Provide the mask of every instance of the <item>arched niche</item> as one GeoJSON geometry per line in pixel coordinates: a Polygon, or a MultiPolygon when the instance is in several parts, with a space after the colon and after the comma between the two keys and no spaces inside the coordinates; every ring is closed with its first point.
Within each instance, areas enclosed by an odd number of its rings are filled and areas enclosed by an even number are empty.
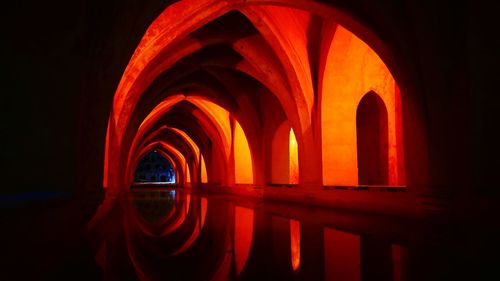
{"type": "Polygon", "coordinates": [[[389,160],[388,151],[389,147],[388,130],[388,116],[386,107],[382,99],[375,92],[369,92],[361,99],[356,112],[356,128],[358,175],[358,184],[363,185],[387,185],[389,182],[389,160]]]}

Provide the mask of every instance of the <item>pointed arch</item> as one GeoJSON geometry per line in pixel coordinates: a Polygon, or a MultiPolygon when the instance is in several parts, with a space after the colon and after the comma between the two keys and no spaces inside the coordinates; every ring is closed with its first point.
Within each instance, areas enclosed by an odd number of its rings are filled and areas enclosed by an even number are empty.
{"type": "Polygon", "coordinates": [[[388,130],[388,116],[386,107],[383,101],[375,92],[371,91],[362,98],[358,106],[356,114],[357,150],[358,176],[358,183],[361,185],[389,185],[389,160],[388,151],[389,147],[388,130]]]}

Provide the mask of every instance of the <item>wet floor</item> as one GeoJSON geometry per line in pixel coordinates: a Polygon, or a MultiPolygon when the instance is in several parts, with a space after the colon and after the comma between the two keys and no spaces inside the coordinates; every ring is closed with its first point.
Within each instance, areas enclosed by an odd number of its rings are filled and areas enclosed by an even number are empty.
{"type": "Polygon", "coordinates": [[[323,208],[317,208],[251,199],[227,195],[187,192],[178,190],[135,190],[111,211],[92,240],[97,263],[103,270],[104,279],[111,280],[347,280],[447,280],[461,269],[455,269],[450,276],[449,268],[461,263],[450,261],[455,253],[439,241],[448,233],[445,228],[413,220],[362,214],[356,214],[323,208]]]}
{"type": "Polygon", "coordinates": [[[485,214],[479,217],[432,221],[364,214],[242,197],[210,193],[141,188],[115,200],[82,199],[65,196],[58,199],[10,203],[2,206],[0,214],[0,280],[249,280],[436,280],[500,280],[500,233],[496,214],[485,214]]]}

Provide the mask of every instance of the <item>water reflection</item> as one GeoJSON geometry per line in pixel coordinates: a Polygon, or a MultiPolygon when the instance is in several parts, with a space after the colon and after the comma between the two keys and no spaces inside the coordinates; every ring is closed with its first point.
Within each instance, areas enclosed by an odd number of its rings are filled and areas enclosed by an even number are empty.
{"type": "Polygon", "coordinates": [[[284,204],[264,202],[252,199],[178,190],[159,190],[135,190],[127,197],[119,199],[104,218],[92,237],[96,259],[103,272],[105,280],[348,280],[406,280],[406,260],[407,251],[405,243],[411,230],[390,220],[336,212],[329,210],[284,204]]]}
{"type": "Polygon", "coordinates": [[[174,206],[174,201],[176,198],[176,190],[163,191],[165,190],[158,190],[156,191],[142,192],[138,192],[134,193],[134,198],[133,202],[138,213],[139,213],[140,217],[149,222],[155,222],[168,217],[173,210],[174,206]]]}

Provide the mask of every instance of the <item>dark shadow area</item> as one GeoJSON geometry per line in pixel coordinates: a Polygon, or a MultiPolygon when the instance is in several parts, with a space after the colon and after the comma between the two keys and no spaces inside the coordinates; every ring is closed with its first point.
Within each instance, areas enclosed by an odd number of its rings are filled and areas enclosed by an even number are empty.
{"type": "Polygon", "coordinates": [[[361,185],[388,185],[388,130],[388,122],[387,111],[383,101],[375,92],[368,92],[361,100],[358,106],[356,114],[357,144],[358,174],[358,183],[361,185]]]}
{"type": "Polygon", "coordinates": [[[8,199],[2,198],[0,206],[0,280],[98,280],[102,279],[102,272],[97,265],[85,231],[86,225],[92,216],[97,205],[100,200],[96,199],[78,200],[71,194],[45,193],[13,195],[8,199]]]}

